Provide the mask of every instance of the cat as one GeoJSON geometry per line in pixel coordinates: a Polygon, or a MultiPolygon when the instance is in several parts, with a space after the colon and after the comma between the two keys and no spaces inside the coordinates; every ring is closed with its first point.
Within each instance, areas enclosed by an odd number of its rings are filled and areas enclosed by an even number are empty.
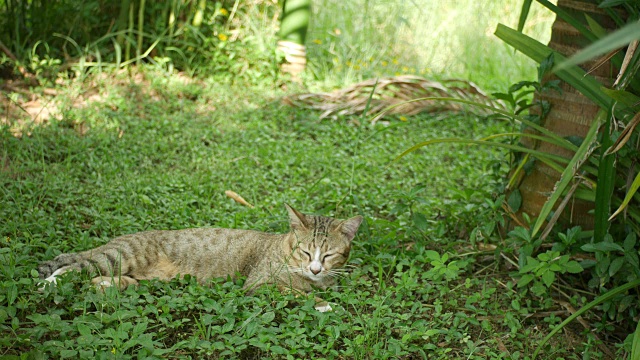
{"type": "MultiPolygon", "coordinates": [[[[274,284],[283,292],[291,291],[296,294],[308,293],[315,287],[325,289],[334,284],[334,278],[343,273],[342,267],[348,259],[352,241],[363,219],[361,215],[344,220],[329,217],[304,214],[285,204],[290,219],[290,232],[283,234],[274,234],[248,230],[216,228],[200,228],[160,231],[146,231],[118,237],[99,247],[82,252],[60,254],[52,260],[42,262],[38,268],[39,275],[47,282],[56,283],[56,277],[70,270],[87,270],[97,275],[91,282],[101,288],[117,286],[121,289],[145,279],[169,280],[179,275],[189,274],[196,277],[201,284],[213,278],[241,275],[246,277],[244,287],[250,295],[259,285],[274,284]]],[[[331,311],[331,306],[320,298],[316,298],[316,308],[320,311],[331,311]]]]}

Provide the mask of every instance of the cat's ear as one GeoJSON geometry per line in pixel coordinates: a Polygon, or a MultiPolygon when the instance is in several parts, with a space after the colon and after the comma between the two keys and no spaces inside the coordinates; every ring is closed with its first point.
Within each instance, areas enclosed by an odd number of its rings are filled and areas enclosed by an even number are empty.
{"type": "Polygon", "coordinates": [[[352,218],[345,220],[339,224],[339,229],[348,239],[350,242],[355,236],[357,231],[363,220],[363,217],[358,215],[352,218]]]}
{"type": "Polygon", "coordinates": [[[308,221],[305,216],[305,215],[299,212],[287,204],[285,202],[285,206],[289,214],[290,222],[290,226],[292,230],[297,229],[309,228],[308,227],[308,221]]]}

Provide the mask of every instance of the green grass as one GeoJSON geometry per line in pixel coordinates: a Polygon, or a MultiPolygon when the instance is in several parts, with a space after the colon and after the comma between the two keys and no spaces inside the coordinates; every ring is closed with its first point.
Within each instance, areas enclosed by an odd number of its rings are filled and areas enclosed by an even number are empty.
{"type": "MultiPolygon", "coordinates": [[[[103,99],[80,109],[68,108],[62,121],[22,129],[25,135],[17,139],[6,126],[0,133],[0,358],[53,358],[345,358],[524,359],[560,319],[552,315],[545,318],[529,317],[533,312],[550,308],[554,303],[520,293],[496,254],[477,250],[472,244],[483,239],[472,229],[496,226],[493,194],[504,173],[503,154],[487,148],[441,144],[421,149],[395,163],[389,162],[411,145],[434,137],[482,137],[504,130],[504,124],[464,114],[425,115],[371,126],[361,119],[318,120],[318,113],[285,107],[278,102],[279,92],[266,85],[227,85],[204,80],[186,84],[176,77],[150,72],[144,82],[131,82],[120,75],[93,81],[103,99]],[[313,309],[313,299],[287,297],[268,287],[249,297],[241,293],[242,282],[214,281],[203,287],[189,277],[166,283],[151,281],[120,293],[111,288],[103,294],[90,287],[85,275],[69,274],[56,287],[37,293],[36,264],[61,252],[85,250],[104,243],[116,236],[149,229],[173,229],[210,226],[283,232],[288,230],[284,201],[305,212],[343,217],[361,214],[367,218],[356,239],[349,264],[352,271],[337,288],[322,295],[336,305],[333,313],[319,313],[313,309]],[[257,207],[248,209],[225,197],[224,190],[233,190],[257,207]]],[[[580,359],[579,351],[596,351],[594,338],[588,335],[579,345],[559,336],[545,354],[549,358],[580,359]]],[[[57,99],[68,104],[92,83],[72,84],[57,99]]]]}
{"type": "MultiPolygon", "coordinates": [[[[314,7],[306,46],[312,73],[327,87],[338,86],[377,76],[391,76],[403,74],[411,74],[432,78],[462,78],[478,83],[482,88],[492,91],[503,91],[515,82],[522,80],[534,80],[536,63],[525,56],[516,52],[493,35],[498,22],[516,27],[522,4],[522,0],[471,2],[466,0],[440,1],[417,0],[413,1],[381,1],[361,0],[347,1],[328,0],[314,7]]],[[[534,1],[524,32],[544,43],[549,41],[554,15],[534,1]]]]}

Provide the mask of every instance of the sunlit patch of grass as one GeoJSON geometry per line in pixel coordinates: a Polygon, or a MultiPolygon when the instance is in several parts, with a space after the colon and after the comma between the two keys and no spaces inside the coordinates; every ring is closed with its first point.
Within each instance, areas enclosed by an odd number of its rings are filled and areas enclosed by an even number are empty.
{"type": "MultiPolygon", "coordinates": [[[[361,0],[348,2],[328,1],[314,9],[307,47],[311,71],[328,86],[342,85],[377,76],[390,76],[411,74],[429,77],[457,77],[473,81],[490,90],[503,90],[516,81],[535,78],[535,63],[524,56],[517,54],[493,35],[496,25],[502,23],[516,26],[522,1],[517,0],[486,2],[475,2],[462,0],[450,1],[372,1],[361,0]]],[[[553,15],[534,2],[525,31],[545,43],[549,40],[553,15]]]]}

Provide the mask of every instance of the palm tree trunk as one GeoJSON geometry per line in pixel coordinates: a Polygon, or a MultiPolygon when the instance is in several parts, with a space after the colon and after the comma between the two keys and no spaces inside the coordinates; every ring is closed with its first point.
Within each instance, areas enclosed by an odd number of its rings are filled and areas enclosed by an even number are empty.
{"type": "MultiPolygon", "coordinates": [[[[574,88],[561,81],[562,93],[552,92],[536,95],[536,100],[549,101],[551,109],[543,124],[548,129],[563,137],[575,136],[584,138],[599,109],[597,105],[581,94],[574,88]]],[[[519,186],[519,190],[522,196],[522,205],[517,214],[525,213],[532,217],[537,216],[559,178],[559,174],[541,162],[536,162],[532,171],[523,178],[519,186]]],[[[552,27],[552,34],[549,47],[566,56],[572,55],[590,43],[577,29],[558,17],[552,27]]],[[[602,9],[598,8],[598,0],[558,0],[558,7],[571,14],[577,19],[586,23],[585,14],[592,18],[607,30],[612,30],[617,27],[615,23],[602,9]]],[[[584,230],[593,228],[593,216],[587,213],[594,208],[594,202],[572,199],[560,218],[562,222],[582,226],[584,230]]],[[[610,86],[617,72],[612,63],[608,62],[591,72],[604,86],[610,86]]],[[[568,150],[546,143],[536,143],[530,142],[524,144],[542,151],[567,157],[574,156],[568,150]]],[[[590,62],[583,65],[583,69],[591,69],[595,62],[590,62]]]]}

